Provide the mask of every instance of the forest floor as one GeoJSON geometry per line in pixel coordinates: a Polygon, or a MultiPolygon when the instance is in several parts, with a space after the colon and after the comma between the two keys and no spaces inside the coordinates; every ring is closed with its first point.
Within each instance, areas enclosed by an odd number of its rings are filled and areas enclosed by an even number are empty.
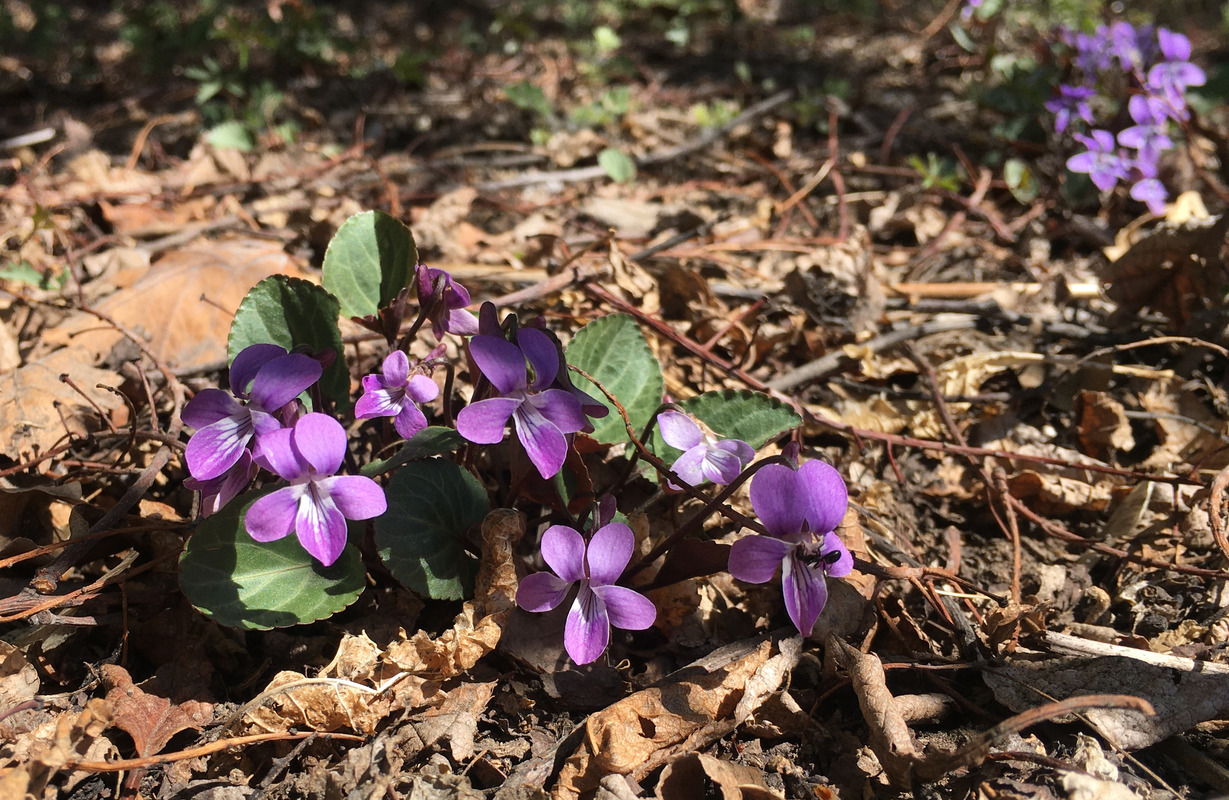
{"type": "MultiPolygon", "coordinates": [[[[394,4],[368,4],[361,20],[327,4],[259,3],[214,26],[205,47],[242,41],[237,20],[302,26],[297,61],[258,45],[246,70],[222,60],[185,73],[152,22],[52,3],[89,32],[74,40],[20,3],[6,3],[9,31],[29,46],[0,53],[0,230],[0,796],[256,798],[814,797],[1195,798],[1229,794],[1229,543],[1223,530],[1229,435],[1225,121],[1206,117],[1166,175],[1176,199],[1162,220],[1125,198],[1076,197],[1062,186],[1064,155],[1037,138],[993,134],[1010,116],[977,100],[997,78],[986,59],[954,38],[958,4],[923,12],[884,5],[811,23],[749,3],[689,21],[674,3],[643,4],[624,26],[582,29],[561,17],[505,17],[478,3],[428,7],[420,19],[394,4]],[[770,391],[803,413],[802,450],[839,468],[855,509],[840,532],[868,569],[831,583],[829,604],[811,637],[794,636],[778,590],[714,575],[660,590],[655,628],[615,639],[608,657],[580,669],[563,658],[558,625],[515,611],[474,665],[456,655],[475,634],[473,603],[424,601],[375,568],[359,601],[330,620],[273,631],[228,630],[194,609],[178,588],[177,559],[195,524],[171,385],[193,392],[222,382],[230,318],[249,287],[275,272],[317,279],[326,244],[345,218],[374,208],[410,224],[423,262],[449,270],[473,293],[565,333],[610,312],[633,314],[662,365],[670,400],[724,388],[770,391]],[[392,649],[422,640],[441,642],[447,664],[418,664],[387,684],[392,649]],[[1029,164],[1031,192],[1004,180],[1004,157],[1029,164]],[[324,29],[362,47],[303,50],[324,29]]],[[[696,504],[634,480],[619,501],[655,531],[672,531],[696,504]]],[[[344,329],[355,363],[371,364],[375,351],[358,326],[344,329]]],[[[1191,33],[1197,57],[1225,46],[1213,26],[1191,33]]],[[[738,529],[718,518],[705,535],[732,538],[738,529]]]]}

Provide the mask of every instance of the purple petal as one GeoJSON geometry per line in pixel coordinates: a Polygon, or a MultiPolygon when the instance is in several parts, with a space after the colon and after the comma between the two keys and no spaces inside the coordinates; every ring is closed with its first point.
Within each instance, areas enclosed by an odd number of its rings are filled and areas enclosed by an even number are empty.
{"type": "Polygon", "coordinates": [[[549,389],[535,394],[527,395],[525,403],[564,433],[575,433],[588,425],[588,420],[575,396],[563,389],[549,389]]]}
{"type": "Polygon", "coordinates": [[[261,367],[276,358],[284,356],[288,353],[285,348],[275,344],[263,343],[248,346],[238,354],[230,365],[229,380],[232,391],[237,395],[246,397],[250,385],[261,367]]]}
{"type": "Polygon", "coordinates": [[[517,390],[527,389],[527,382],[525,358],[520,348],[515,345],[500,338],[479,335],[471,338],[469,342],[470,352],[475,364],[501,394],[507,395],[517,390]]]}
{"type": "Polygon", "coordinates": [[[406,439],[410,439],[417,433],[427,427],[427,419],[421,410],[414,404],[406,403],[394,419],[394,427],[400,436],[406,439]]]}
{"type": "Polygon", "coordinates": [[[245,413],[244,406],[223,390],[210,388],[200,391],[184,406],[181,416],[183,423],[193,428],[202,429],[223,419],[245,413]]]}
{"type": "Polygon", "coordinates": [[[520,330],[517,336],[517,343],[534,372],[534,379],[530,388],[536,391],[546,387],[553,383],[559,368],[559,353],[551,337],[539,329],[527,328],[520,330]]]}
{"type": "Polygon", "coordinates": [[[347,449],[347,440],[345,430],[337,420],[323,413],[309,413],[298,420],[293,429],[293,445],[303,460],[307,462],[317,475],[324,476],[333,475],[341,465],[347,449]]]}
{"type": "Polygon", "coordinates": [[[401,387],[406,385],[409,379],[409,360],[407,354],[399,349],[389,354],[382,362],[381,372],[385,380],[390,387],[401,387]]]}
{"type": "Polygon", "coordinates": [[[235,464],[221,476],[207,481],[200,481],[193,478],[184,479],[184,487],[201,492],[201,517],[207,517],[218,512],[247,486],[255,476],[257,469],[249,452],[244,450],[235,464]]]}
{"type": "Polygon", "coordinates": [[[822,461],[813,460],[803,464],[797,474],[804,514],[812,532],[816,533],[832,531],[841,521],[848,506],[848,495],[845,483],[836,469],[822,461]]]}
{"type": "Polygon", "coordinates": [[[564,600],[572,584],[548,572],[544,571],[529,575],[520,581],[516,597],[516,604],[527,612],[543,612],[553,610],[564,600]]]}
{"type": "Polygon", "coordinates": [[[263,468],[286,480],[294,480],[304,475],[307,471],[307,465],[303,463],[293,444],[293,430],[289,428],[282,428],[259,437],[253,451],[254,460],[263,468]]]}
{"type": "Polygon", "coordinates": [[[355,406],[355,419],[367,419],[377,417],[394,416],[401,412],[403,405],[404,392],[397,390],[390,390],[382,387],[367,390],[357,402],[355,406]]]}
{"type": "Polygon", "coordinates": [[[835,551],[840,553],[840,557],[834,562],[827,565],[825,569],[826,573],[833,577],[844,577],[852,572],[854,565],[853,556],[843,542],[835,532],[828,532],[824,537],[821,553],[828,554],[835,551]]]}
{"type": "Polygon", "coordinates": [[[250,418],[244,417],[229,417],[199,429],[190,439],[185,451],[185,458],[191,475],[199,480],[209,480],[221,475],[237,463],[253,433],[250,418]]]}
{"type": "Polygon", "coordinates": [[[786,555],[797,546],[775,538],[753,534],[736,541],[731,548],[728,570],[736,579],[751,583],[764,583],[770,581],[786,555]]]}
{"type": "MultiPolygon", "coordinates": [[[[671,467],[672,471],[678,475],[681,480],[692,486],[698,486],[709,480],[706,476],[703,467],[705,457],[708,451],[704,445],[697,445],[680,456],[671,467]]],[[[667,481],[669,488],[676,490],[681,489],[671,480],[667,481]]]]}
{"type": "Polygon", "coordinates": [[[521,403],[512,415],[517,435],[531,461],[544,479],[549,479],[558,473],[566,459],[568,448],[568,441],[559,428],[528,403],[521,403]]]}
{"type": "Polygon", "coordinates": [[[1146,203],[1151,213],[1156,216],[1165,216],[1167,192],[1164,186],[1157,178],[1146,178],[1137,182],[1132,188],[1130,192],[1131,197],[1139,201],[1146,203]]]}
{"type": "Polygon", "coordinates": [[[1161,27],[1157,32],[1157,36],[1161,51],[1166,61],[1186,61],[1190,58],[1191,46],[1189,39],[1184,35],[1169,30],[1161,27]]]}
{"type": "Polygon", "coordinates": [[[385,493],[378,483],[371,478],[355,475],[344,475],[322,479],[316,482],[318,486],[325,491],[344,517],[351,520],[366,520],[382,515],[387,511],[387,503],[385,493]]]}
{"type": "Polygon", "coordinates": [[[291,353],[270,361],[260,368],[252,382],[251,397],[263,409],[270,412],[277,410],[295,398],[319,379],[322,373],[321,363],[301,353],[291,353]]]}
{"type": "Polygon", "coordinates": [[[635,536],[627,524],[614,522],[606,525],[595,531],[588,545],[586,556],[589,577],[592,585],[601,586],[614,584],[619,578],[629,562],[634,549],[635,536]]]}
{"type": "Polygon", "coordinates": [[[783,561],[782,586],[787,612],[801,634],[808,635],[812,632],[816,621],[826,603],[827,593],[823,572],[797,559],[795,553],[791,553],[783,561]]]}
{"type": "Polygon", "coordinates": [[[576,664],[581,665],[593,662],[604,652],[609,642],[609,622],[604,602],[583,584],[566,619],[564,639],[565,649],[576,664]]]}
{"type": "Polygon", "coordinates": [[[517,398],[495,397],[468,405],[457,414],[456,429],[468,441],[479,444],[497,444],[503,440],[505,427],[509,419],[523,402],[517,398]]]}
{"type": "Polygon", "coordinates": [[[250,536],[258,542],[268,542],[283,538],[293,531],[300,497],[306,488],[302,486],[289,486],[277,490],[255,501],[249,508],[245,516],[245,526],[250,536]]]}
{"type": "Polygon", "coordinates": [[[741,440],[735,439],[725,439],[716,442],[715,447],[733,454],[738,458],[744,468],[754,457],[756,451],[747,443],[741,440]]]}
{"type": "Polygon", "coordinates": [[[298,512],[295,519],[295,531],[301,544],[307,552],[327,567],[332,565],[344,550],[347,540],[346,519],[330,498],[315,498],[309,493],[301,499],[298,505],[298,512]]]}
{"type": "Polygon", "coordinates": [[[563,580],[570,583],[585,579],[585,542],[580,533],[570,527],[562,525],[554,525],[547,529],[542,536],[541,553],[548,566],[563,580]]]}
{"type": "Polygon", "coordinates": [[[656,616],[656,608],[650,600],[636,591],[626,587],[606,585],[608,586],[593,586],[592,590],[606,606],[609,622],[614,627],[625,630],[643,630],[648,628],[654,623],[656,616]]]}
{"type": "Polygon", "coordinates": [[[677,411],[667,411],[657,415],[657,421],[663,440],[670,446],[683,451],[689,450],[702,442],[703,434],[698,424],[687,414],[677,411]]]}
{"type": "Polygon", "coordinates": [[[805,520],[805,505],[799,501],[800,489],[797,475],[793,469],[781,464],[769,464],[758,471],[752,479],[750,489],[750,500],[754,511],[770,534],[777,536],[786,536],[797,533],[805,520]]]}
{"type": "Polygon", "coordinates": [[[416,375],[409,380],[406,393],[411,399],[418,403],[423,403],[432,401],[438,397],[440,392],[438,385],[430,378],[424,375],[416,375]]]}
{"type": "Polygon", "coordinates": [[[454,334],[471,336],[477,334],[479,329],[479,322],[476,316],[465,309],[451,309],[448,314],[446,330],[454,334]]]}
{"type": "Polygon", "coordinates": [[[737,454],[715,446],[706,449],[702,465],[704,474],[706,478],[716,484],[727,485],[735,481],[743,468],[744,464],[737,454]]]}

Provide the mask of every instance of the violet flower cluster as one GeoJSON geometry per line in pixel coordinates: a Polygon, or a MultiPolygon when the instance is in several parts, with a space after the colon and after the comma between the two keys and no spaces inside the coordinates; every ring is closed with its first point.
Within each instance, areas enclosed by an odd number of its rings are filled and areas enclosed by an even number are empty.
{"type": "Polygon", "coordinates": [[[232,362],[230,372],[231,394],[218,389],[203,389],[183,408],[183,422],[197,429],[186,447],[185,456],[191,477],[184,485],[202,492],[202,516],[215,514],[249,485],[262,468],[290,484],[255,501],[245,516],[246,531],[257,541],[270,541],[295,533],[306,551],[325,566],[333,564],[346,546],[346,519],[362,520],[378,516],[387,509],[383,490],[369,477],[336,475],[346,452],[346,434],[338,421],[322,413],[307,413],[298,397],[322,376],[321,362],[302,353],[290,353],[275,344],[256,344],[242,350],[232,362]]]}
{"type": "Polygon", "coordinates": [[[1073,49],[1078,82],[1060,85],[1058,94],[1045,105],[1055,116],[1055,132],[1062,134],[1078,121],[1090,127],[1087,133],[1073,133],[1073,137],[1085,148],[1067,160],[1070,171],[1088,174],[1100,191],[1111,191],[1120,181],[1131,183],[1130,196],[1146,204],[1152,214],[1163,214],[1168,194],[1159,177],[1161,156],[1175,146],[1170,134],[1173,123],[1181,123],[1189,118],[1185,90],[1206,83],[1205,73],[1190,61],[1191,47],[1188,37],[1164,28],[1136,27],[1122,20],[1087,33],[1064,30],[1061,41],[1073,49]],[[1124,76],[1134,88],[1126,106],[1132,123],[1115,133],[1097,125],[1093,106],[1112,105],[1097,89],[1121,83],[1124,76]]]}

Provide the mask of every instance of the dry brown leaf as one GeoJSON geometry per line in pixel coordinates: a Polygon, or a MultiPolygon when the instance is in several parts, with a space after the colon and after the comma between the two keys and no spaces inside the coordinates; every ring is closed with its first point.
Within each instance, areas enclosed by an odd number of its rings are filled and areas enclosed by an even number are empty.
{"type": "Polygon", "coordinates": [[[1229,229],[1229,214],[1204,219],[1192,218],[1182,223],[1162,223],[1142,236],[1118,259],[1107,267],[1108,296],[1119,304],[1118,316],[1134,315],[1144,308],[1150,308],[1168,318],[1176,330],[1182,329],[1194,314],[1204,309],[1221,296],[1221,289],[1229,277],[1225,261],[1226,234],[1229,229]]]}
{"type": "Polygon", "coordinates": [[[1180,378],[1151,382],[1140,400],[1143,410],[1155,415],[1153,422],[1159,443],[1139,468],[1177,471],[1184,465],[1198,465],[1203,468],[1216,468],[1224,463],[1224,444],[1221,438],[1226,432],[1226,422],[1215,415],[1191,392],[1183,388],[1180,378]]]}
{"type": "Polygon", "coordinates": [[[1105,460],[1117,451],[1128,451],[1134,448],[1135,440],[1123,405],[1105,393],[1085,390],[1077,394],[1077,406],[1079,415],[1078,428],[1079,440],[1086,453],[1094,458],[1105,460]]]}
{"type": "Polygon", "coordinates": [[[39,676],[36,668],[29,663],[20,649],[6,642],[0,642],[0,712],[6,712],[25,701],[34,698],[39,688],[39,676]]]}
{"type": "Polygon", "coordinates": [[[426,675],[443,680],[454,677],[471,668],[480,658],[493,650],[498,643],[503,627],[515,606],[515,597],[518,584],[511,550],[524,533],[524,521],[517,512],[498,508],[487,515],[482,527],[483,552],[475,585],[475,599],[465,603],[460,614],[455,619],[453,628],[436,637],[422,631],[403,641],[392,644],[382,656],[383,661],[399,670],[426,675]]]}
{"type": "Polygon", "coordinates": [[[1103,473],[1096,473],[1080,469],[1079,464],[1104,464],[1081,453],[1054,445],[1037,445],[1025,444],[1014,448],[1015,452],[1025,455],[1034,455],[1066,460],[1071,463],[1071,467],[1051,466],[1039,464],[1007,479],[1012,496],[1028,503],[1030,507],[1042,514],[1051,516],[1067,514],[1074,510],[1102,511],[1107,508],[1113,496],[1113,489],[1122,483],[1120,478],[1103,473]]]}
{"type": "Polygon", "coordinates": [[[741,643],[727,647],[673,674],[660,684],[634,694],[589,717],[585,724],[583,742],[564,762],[551,795],[556,800],[569,800],[596,788],[601,778],[609,774],[628,775],[639,781],[678,754],[695,750],[726,734],[747,720],[771,693],[776,691],[797,661],[801,648],[799,638],[781,640],[778,655],[771,655],[772,642],[765,640],[756,645],[741,643]]]}
{"type": "Polygon", "coordinates": [[[238,712],[250,730],[281,731],[298,726],[327,732],[347,728],[366,734],[373,734],[384,718],[394,711],[447,704],[450,694],[441,684],[464,673],[497,646],[505,623],[515,605],[517,582],[512,551],[524,532],[524,520],[515,510],[495,509],[483,520],[481,561],[475,584],[475,600],[465,602],[452,628],[435,637],[423,631],[395,642],[383,650],[365,634],[343,636],[334,660],[314,679],[293,671],[281,671],[259,696],[238,712]]]}
{"type": "MultiPolygon", "coordinates": [[[[67,711],[18,739],[5,755],[8,762],[0,771],[0,797],[7,798],[43,797],[49,781],[59,772],[83,761],[102,761],[116,750],[102,734],[110,723],[110,707],[106,700],[94,698],[87,701],[81,712],[67,711]]],[[[70,775],[61,787],[66,792],[90,774],[79,772],[70,775]]]]}
{"type": "Polygon", "coordinates": [[[477,191],[471,187],[462,187],[441,196],[427,208],[414,215],[412,226],[414,237],[420,252],[438,250],[444,261],[472,261],[473,250],[481,233],[468,224],[467,242],[458,238],[459,229],[469,214],[472,206],[477,197],[477,191]]]}
{"type": "Polygon", "coordinates": [[[112,392],[96,388],[99,384],[117,389],[123,379],[115,373],[94,368],[92,355],[83,348],[73,347],[56,350],[44,358],[28,363],[0,378],[0,453],[18,461],[50,449],[65,435],[65,423],[78,437],[105,427],[95,411],[81,394],[59,379],[65,374],[105,412],[121,407],[121,399],[112,392]]]}
{"type": "MultiPolygon", "coordinates": [[[[129,288],[106,297],[95,306],[133,333],[144,337],[150,349],[174,369],[202,365],[226,358],[226,339],[235,310],[248,291],[261,280],[275,274],[305,277],[292,258],[278,244],[264,240],[234,240],[214,242],[168,253],[129,288]]],[[[89,350],[97,360],[105,357],[123,336],[92,316],[81,314],[69,317],[65,322],[45,334],[49,342],[56,343],[71,341],[89,350]]]]}
{"type": "Polygon", "coordinates": [[[211,703],[189,700],[176,704],[167,698],[146,692],[133,682],[128,672],[121,666],[107,664],[101,668],[102,679],[109,688],[106,699],[111,705],[112,713],[111,724],[127,732],[132,737],[138,756],[145,757],[159,753],[176,733],[190,729],[199,729],[213,721],[213,707],[211,703]]]}
{"type": "Polygon", "coordinates": [[[782,793],[772,790],[765,782],[763,772],[755,767],[728,762],[704,754],[688,753],[675,758],[664,768],[654,796],[660,800],[690,800],[694,798],[709,796],[708,780],[720,791],[722,800],[767,800],[784,797],[782,793]]]}

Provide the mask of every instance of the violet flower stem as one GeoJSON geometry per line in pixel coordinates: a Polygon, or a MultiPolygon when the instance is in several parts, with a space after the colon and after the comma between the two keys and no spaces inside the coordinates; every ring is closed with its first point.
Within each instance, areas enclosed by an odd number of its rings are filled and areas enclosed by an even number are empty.
{"type": "Polygon", "coordinates": [[[728,485],[673,533],[635,564],[627,573],[629,578],[646,568],[694,530],[715,511],[719,511],[729,519],[762,535],[771,535],[760,522],[743,516],[724,503],[740,486],[762,468],[770,464],[791,465],[790,461],[782,455],[768,457],[750,465],[741,473],[735,481],[728,485]]]}
{"type": "MultiPolygon", "coordinates": [[[[568,365],[570,369],[590,381],[613,404],[623,420],[629,438],[638,453],[661,474],[666,475],[691,496],[705,503],[705,508],[698,512],[701,519],[711,513],[710,507],[721,512],[726,518],[739,525],[767,534],[766,530],[757,522],[733,510],[721,502],[748,477],[764,464],[773,463],[779,457],[773,457],[745,470],[738,480],[720,493],[715,501],[685,481],[646,448],[642,441],[637,437],[626,410],[614,395],[610,392],[596,379],[583,370],[573,365],[568,365]]],[[[681,537],[678,530],[649,554],[636,563],[628,575],[633,575],[646,567],[681,537]]],[[[690,521],[680,530],[686,533],[691,525],[690,521]]]]}
{"type": "Polygon", "coordinates": [[[445,371],[445,380],[442,395],[442,412],[445,427],[455,427],[452,411],[452,390],[454,385],[455,373],[455,366],[450,360],[443,363],[445,371]]]}

